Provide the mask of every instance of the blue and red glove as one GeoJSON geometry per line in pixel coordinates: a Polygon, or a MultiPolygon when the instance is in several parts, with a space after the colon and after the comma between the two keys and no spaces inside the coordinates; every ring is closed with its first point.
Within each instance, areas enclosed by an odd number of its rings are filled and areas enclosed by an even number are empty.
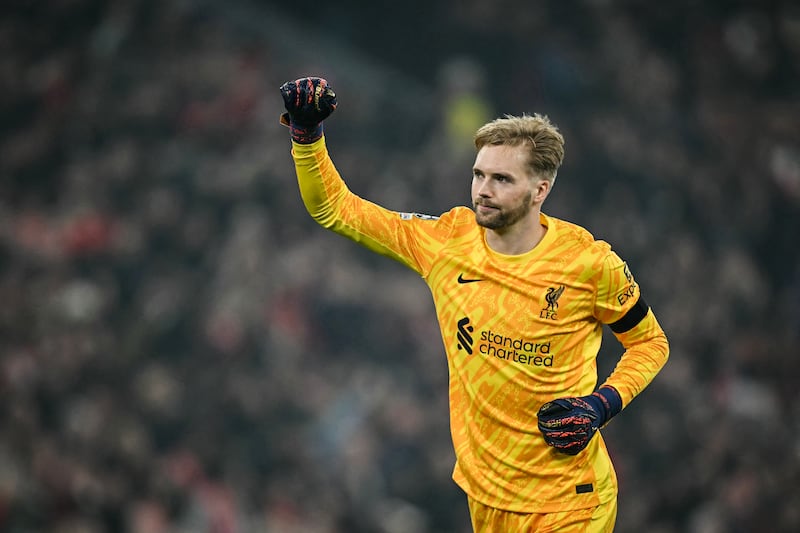
{"type": "Polygon", "coordinates": [[[322,122],[334,111],[337,105],[336,94],[325,79],[317,77],[306,77],[284,83],[280,89],[287,112],[281,115],[280,120],[281,124],[289,127],[292,139],[296,142],[306,144],[312,143],[321,138],[323,134],[322,122]]]}
{"type": "Polygon", "coordinates": [[[604,386],[589,396],[560,398],[546,403],[538,410],[538,426],[547,444],[564,454],[575,455],[587,447],[591,439],[597,431],[601,427],[622,409],[622,399],[614,387],[604,386]]]}

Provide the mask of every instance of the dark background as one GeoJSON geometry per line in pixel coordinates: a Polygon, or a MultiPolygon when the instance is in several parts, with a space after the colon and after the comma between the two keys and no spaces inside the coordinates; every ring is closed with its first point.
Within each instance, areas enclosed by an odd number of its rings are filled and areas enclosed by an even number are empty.
{"type": "MultiPolygon", "coordinates": [[[[450,479],[453,462],[448,426],[446,366],[429,293],[418,276],[314,225],[299,201],[277,87],[284,81],[313,73],[331,80],[341,105],[325,126],[334,159],[354,192],[394,209],[436,214],[469,201],[473,129],[500,114],[544,113],[557,123],[567,138],[566,159],[544,211],[583,225],[625,257],[671,341],[671,360],[651,386],[603,431],[621,480],[617,532],[791,532],[800,530],[800,396],[797,391],[800,326],[800,10],[794,2],[452,1],[294,3],[182,0],[6,1],[0,11],[0,530],[11,532],[387,532],[464,532],[469,529],[465,497],[450,479]]],[[[610,334],[598,358],[602,380],[616,361],[621,349],[610,334]]]]}

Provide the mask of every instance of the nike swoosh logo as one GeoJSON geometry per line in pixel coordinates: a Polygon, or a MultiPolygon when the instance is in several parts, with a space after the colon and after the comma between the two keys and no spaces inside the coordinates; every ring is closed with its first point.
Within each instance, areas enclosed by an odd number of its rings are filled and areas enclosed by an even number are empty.
{"type": "Polygon", "coordinates": [[[466,278],[463,277],[463,274],[459,274],[457,280],[459,284],[464,284],[482,281],[482,279],[478,279],[466,278]]]}

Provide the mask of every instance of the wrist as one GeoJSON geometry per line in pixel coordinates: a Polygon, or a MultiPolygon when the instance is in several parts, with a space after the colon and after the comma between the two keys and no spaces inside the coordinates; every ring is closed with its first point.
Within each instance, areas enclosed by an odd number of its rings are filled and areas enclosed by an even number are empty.
{"type": "Polygon", "coordinates": [[[320,139],[323,135],[323,125],[321,122],[317,124],[309,126],[305,126],[290,122],[289,126],[292,140],[301,144],[310,144],[320,139]]]}
{"type": "Polygon", "coordinates": [[[615,388],[606,385],[601,387],[590,395],[584,399],[593,406],[600,416],[599,426],[603,426],[614,416],[622,410],[622,401],[618,392],[615,388]]]}

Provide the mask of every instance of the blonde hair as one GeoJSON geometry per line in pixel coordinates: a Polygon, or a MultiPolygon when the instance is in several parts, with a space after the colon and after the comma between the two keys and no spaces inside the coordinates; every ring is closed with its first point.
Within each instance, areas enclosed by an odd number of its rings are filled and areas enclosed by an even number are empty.
{"type": "Polygon", "coordinates": [[[551,123],[548,117],[539,114],[529,115],[525,114],[521,116],[507,115],[489,122],[478,129],[474,137],[474,143],[477,151],[487,145],[503,145],[516,146],[527,144],[529,151],[528,165],[534,174],[553,182],[564,157],[564,138],[555,125],[551,123]]]}

